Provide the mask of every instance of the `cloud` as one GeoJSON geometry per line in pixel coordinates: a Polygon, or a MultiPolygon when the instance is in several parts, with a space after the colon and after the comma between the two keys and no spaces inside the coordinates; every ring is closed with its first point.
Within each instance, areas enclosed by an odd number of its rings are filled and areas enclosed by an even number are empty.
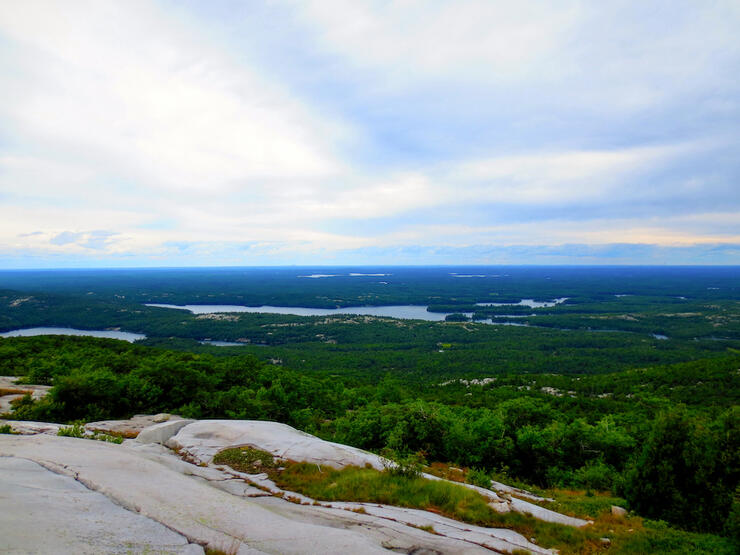
{"type": "Polygon", "coordinates": [[[337,261],[347,253],[402,252],[407,261],[437,260],[430,249],[455,249],[460,256],[478,257],[472,247],[593,245],[598,257],[598,245],[639,244],[686,248],[738,243],[740,152],[736,138],[740,115],[740,84],[734,77],[740,58],[740,11],[733,2],[652,6],[633,1],[606,5],[570,0],[554,8],[538,2],[366,2],[204,3],[81,1],[66,3],[33,1],[0,4],[0,253],[34,253],[54,264],[66,257],[159,264],[337,261]]]}
{"type": "Polygon", "coordinates": [[[122,177],[150,186],[173,190],[228,191],[249,179],[326,176],[336,172],[338,165],[331,152],[331,137],[343,133],[334,122],[319,120],[277,84],[234,61],[229,54],[199,37],[197,28],[184,28],[149,3],[75,2],[62,6],[53,2],[30,2],[0,6],[0,33],[15,43],[16,57],[6,62],[15,78],[3,95],[4,120],[33,143],[59,147],[66,160],[85,161],[81,166],[103,171],[112,164],[122,177]]]}
{"type": "Polygon", "coordinates": [[[52,245],[58,246],[75,245],[86,249],[99,250],[105,250],[118,234],[113,232],[98,230],[84,232],[76,232],[64,231],[52,237],[48,242],[52,245]]]}

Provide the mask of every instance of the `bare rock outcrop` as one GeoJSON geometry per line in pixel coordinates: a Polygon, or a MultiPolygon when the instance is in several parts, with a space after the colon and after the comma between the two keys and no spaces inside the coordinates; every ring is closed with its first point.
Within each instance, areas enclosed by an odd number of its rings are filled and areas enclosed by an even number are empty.
{"type": "Polygon", "coordinates": [[[49,553],[68,554],[126,553],[150,551],[194,555],[203,554],[203,548],[196,544],[190,544],[186,538],[155,521],[120,507],[103,494],[90,490],[71,477],[52,472],[37,463],[25,458],[4,456],[0,458],[0,536],[3,553],[49,553]]]}
{"type": "MultiPolygon", "coordinates": [[[[197,553],[203,546],[235,553],[380,553],[389,550],[405,553],[469,553],[526,551],[541,555],[553,553],[514,531],[469,525],[426,511],[370,503],[322,502],[278,488],[265,474],[244,474],[212,463],[213,456],[223,448],[247,445],[270,452],[277,457],[339,468],[351,465],[383,469],[389,462],[376,455],[355,448],[325,441],[276,422],[207,420],[193,421],[159,415],[152,417],[140,416],[131,421],[96,424],[96,429],[114,433],[150,422],[138,431],[138,438],[125,441],[122,445],[53,435],[58,425],[12,422],[37,435],[0,435],[0,491],[11,491],[11,496],[0,496],[0,538],[7,532],[21,551],[45,551],[46,543],[62,533],[61,546],[69,539],[69,553],[89,540],[95,551],[116,552],[103,542],[124,542],[124,536],[107,536],[91,522],[77,528],[73,511],[54,492],[61,487],[82,511],[94,505],[133,534],[134,551],[197,553]],[[54,516],[43,538],[19,535],[16,516],[8,516],[19,502],[30,508],[46,503],[54,516]],[[24,488],[31,475],[39,477],[37,489],[24,488]],[[160,526],[164,531],[155,538],[150,537],[160,526]],[[74,530],[70,540],[66,535],[69,526],[74,530]]],[[[492,507],[529,513],[539,518],[572,526],[584,526],[588,521],[569,517],[506,494],[466,485],[489,497],[492,507]]],[[[23,518],[32,518],[30,509],[23,518]]]]}

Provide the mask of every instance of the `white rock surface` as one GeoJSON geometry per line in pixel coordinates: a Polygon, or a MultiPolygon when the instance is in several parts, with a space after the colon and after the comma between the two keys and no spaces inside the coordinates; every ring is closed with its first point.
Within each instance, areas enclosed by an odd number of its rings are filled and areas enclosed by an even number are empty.
{"type": "Polygon", "coordinates": [[[384,469],[384,459],[371,453],[352,447],[323,440],[282,423],[261,421],[227,420],[201,420],[184,427],[166,443],[168,447],[179,450],[197,462],[210,463],[217,452],[227,447],[240,446],[251,446],[268,452],[280,458],[328,466],[339,469],[352,465],[362,467],[369,465],[378,470],[384,469]]]}
{"type": "MultiPolygon", "coordinates": [[[[0,452],[5,455],[33,460],[56,472],[72,476],[90,489],[100,492],[122,507],[139,513],[161,523],[196,543],[239,553],[387,553],[387,548],[403,552],[470,553],[491,553],[476,543],[432,534],[388,519],[341,510],[295,504],[276,498],[253,498],[234,495],[209,486],[205,479],[183,475],[156,459],[165,455],[152,450],[81,439],[41,435],[31,436],[7,436],[0,436],[0,452]]],[[[0,512],[0,521],[7,518],[0,512]]]]}
{"type": "Polygon", "coordinates": [[[122,508],[100,493],[89,490],[72,478],[54,473],[27,459],[12,457],[0,457],[0,550],[4,553],[45,553],[68,554],[129,553],[155,552],[160,553],[203,554],[202,547],[190,544],[185,537],[150,519],[122,508]]]}

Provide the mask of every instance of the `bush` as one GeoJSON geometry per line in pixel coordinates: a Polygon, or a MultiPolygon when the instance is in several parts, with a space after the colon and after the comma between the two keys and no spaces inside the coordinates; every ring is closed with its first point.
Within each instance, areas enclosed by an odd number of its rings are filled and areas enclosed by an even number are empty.
{"type": "Polygon", "coordinates": [[[383,455],[389,460],[385,467],[385,472],[395,476],[410,478],[417,478],[421,476],[425,462],[423,455],[421,453],[409,454],[403,454],[390,450],[386,450],[383,455]]]}
{"type": "Polygon", "coordinates": [[[469,470],[466,477],[466,482],[470,484],[478,486],[486,489],[490,489],[491,485],[491,478],[485,470],[477,468],[469,470]]]}

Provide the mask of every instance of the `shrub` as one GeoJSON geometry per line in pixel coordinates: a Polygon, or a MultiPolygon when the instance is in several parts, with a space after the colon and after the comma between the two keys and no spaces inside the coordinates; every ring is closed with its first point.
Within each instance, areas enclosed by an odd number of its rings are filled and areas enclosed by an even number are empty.
{"type": "Polygon", "coordinates": [[[58,430],[57,435],[67,437],[84,438],[86,434],[84,427],[81,423],[78,422],[71,425],[72,426],[62,427],[58,430]]]}
{"type": "Polygon", "coordinates": [[[466,477],[466,482],[483,488],[490,489],[491,485],[491,479],[488,473],[481,469],[475,468],[469,470],[466,477]]]}

